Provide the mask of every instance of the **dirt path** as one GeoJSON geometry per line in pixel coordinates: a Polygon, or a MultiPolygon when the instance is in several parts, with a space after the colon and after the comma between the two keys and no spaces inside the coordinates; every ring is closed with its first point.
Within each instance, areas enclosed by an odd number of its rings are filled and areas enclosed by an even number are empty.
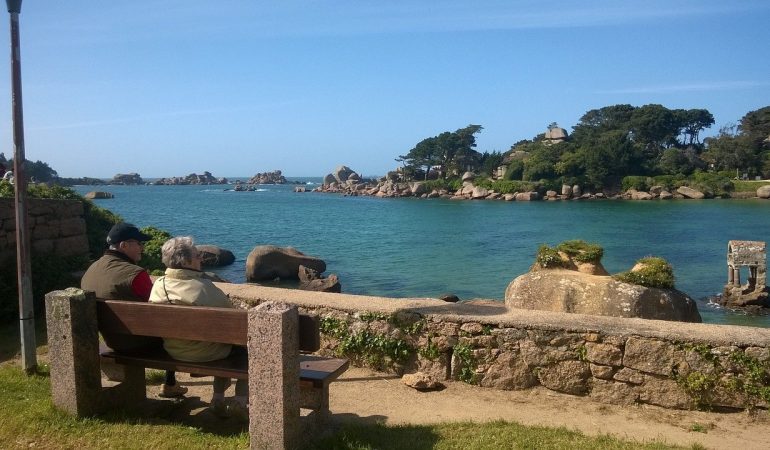
{"type": "MultiPolygon", "coordinates": [[[[622,438],[644,441],[656,440],[672,444],[687,446],[697,443],[711,449],[770,449],[770,413],[765,410],[753,415],[745,412],[731,413],[712,413],[696,411],[675,411],[652,406],[625,407],[598,403],[588,399],[557,393],[544,388],[537,388],[525,391],[499,391],[472,386],[458,382],[445,382],[445,389],[428,392],[418,392],[402,384],[399,377],[358,368],[350,368],[330,389],[330,404],[333,422],[342,423],[355,421],[394,424],[427,424],[451,421],[487,421],[499,419],[518,422],[525,425],[562,426],[590,435],[609,434],[622,438]]],[[[186,402],[194,406],[185,413],[196,417],[192,420],[207,428],[228,428],[229,423],[213,417],[205,408],[211,394],[211,378],[190,378],[184,374],[177,374],[180,383],[190,388],[186,402]]],[[[158,388],[153,386],[148,388],[148,397],[153,397],[158,388]]]]}
{"type": "Polygon", "coordinates": [[[696,411],[674,411],[652,406],[625,407],[599,403],[583,398],[556,393],[544,388],[521,391],[501,391],[481,388],[458,382],[447,382],[444,390],[429,392],[418,392],[402,384],[398,377],[373,372],[365,369],[352,368],[337,382],[332,384],[330,406],[336,420],[380,420],[390,424],[424,424],[448,421],[486,421],[500,419],[518,422],[527,425],[560,426],[578,430],[588,435],[607,434],[643,441],[658,440],[668,443],[688,446],[695,443],[716,449],[770,449],[770,413],[763,411],[753,415],[746,413],[711,413],[696,411]],[[704,432],[690,431],[694,427],[704,432]]]}

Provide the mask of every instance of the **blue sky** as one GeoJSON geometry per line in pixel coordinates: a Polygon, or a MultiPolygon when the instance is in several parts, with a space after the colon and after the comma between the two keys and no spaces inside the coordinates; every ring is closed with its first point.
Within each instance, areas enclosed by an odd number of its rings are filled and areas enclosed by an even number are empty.
{"type": "MultiPolygon", "coordinates": [[[[144,177],[176,176],[209,170],[216,176],[247,176],[280,168],[287,176],[321,176],[342,163],[365,175],[380,175],[397,166],[394,158],[409,151],[420,139],[476,123],[485,127],[477,139],[478,151],[505,151],[516,141],[535,136],[554,120],[569,131],[586,111],[608,105],[658,103],[670,108],[707,108],[717,121],[708,135],[752,110],[770,105],[770,2],[709,0],[585,1],[290,1],[224,0],[45,1],[24,0],[21,16],[22,64],[27,159],[46,161],[63,176],[110,177],[117,173],[138,172],[144,177]]],[[[0,110],[0,151],[12,155],[8,57],[0,73],[0,101],[8,105],[0,110]]],[[[6,15],[0,48],[9,49],[6,15]]]]}

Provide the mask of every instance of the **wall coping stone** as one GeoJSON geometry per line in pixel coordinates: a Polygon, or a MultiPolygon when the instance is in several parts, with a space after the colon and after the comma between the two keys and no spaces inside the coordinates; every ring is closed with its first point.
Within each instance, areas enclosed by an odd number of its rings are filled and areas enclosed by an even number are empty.
{"type": "Polygon", "coordinates": [[[621,318],[535,310],[507,309],[502,301],[490,301],[474,303],[448,303],[438,299],[424,298],[394,298],[334,293],[317,292],[243,284],[215,283],[232,298],[252,305],[267,301],[286,302],[307,308],[328,308],[351,313],[366,311],[386,314],[405,313],[417,313],[430,320],[460,323],[474,322],[506,328],[515,328],[582,333],[600,333],[625,336],[639,336],[674,341],[743,347],[754,346],[767,347],[770,342],[770,329],[754,327],[680,322],[632,318],[621,318]]]}

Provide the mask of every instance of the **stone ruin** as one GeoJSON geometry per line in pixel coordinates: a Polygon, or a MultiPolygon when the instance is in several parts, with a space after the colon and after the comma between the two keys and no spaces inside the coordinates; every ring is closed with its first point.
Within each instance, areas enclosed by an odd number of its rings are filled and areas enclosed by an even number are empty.
{"type": "Polygon", "coordinates": [[[730,240],[728,244],[727,262],[728,268],[728,280],[723,290],[722,303],[727,306],[761,306],[770,307],[768,303],[768,289],[766,285],[766,273],[767,269],[766,256],[766,243],[759,241],[748,241],[730,240]],[[741,267],[748,267],[748,276],[746,285],[741,283],[741,267]]]}

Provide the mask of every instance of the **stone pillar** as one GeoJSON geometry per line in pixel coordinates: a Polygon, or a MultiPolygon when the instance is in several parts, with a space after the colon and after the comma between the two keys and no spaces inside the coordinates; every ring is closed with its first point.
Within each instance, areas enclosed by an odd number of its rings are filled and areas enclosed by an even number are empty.
{"type": "Polygon", "coordinates": [[[250,444],[251,449],[294,449],[300,447],[300,412],[298,318],[297,307],[284,304],[268,302],[250,309],[248,315],[249,406],[250,412],[249,424],[250,444]]]}
{"type": "Polygon", "coordinates": [[[727,284],[729,285],[733,285],[734,283],[734,271],[733,267],[728,265],[728,280],[727,284]]]}
{"type": "Polygon", "coordinates": [[[101,382],[98,350],[99,346],[95,298],[91,292],[87,293],[79,289],[69,288],[63,291],[54,291],[46,294],[46,316],[50,362],[50,372],[52,399],[55,406],[79,417],[91,415],[97,412],[100,404],[101,382]]]}
{"type": "Polygon", "coordinates": [[[733,285],[735,286],[739,286],[741,285],[740,276],[740,267],[735,267],[733,270],[733,285]]]}

